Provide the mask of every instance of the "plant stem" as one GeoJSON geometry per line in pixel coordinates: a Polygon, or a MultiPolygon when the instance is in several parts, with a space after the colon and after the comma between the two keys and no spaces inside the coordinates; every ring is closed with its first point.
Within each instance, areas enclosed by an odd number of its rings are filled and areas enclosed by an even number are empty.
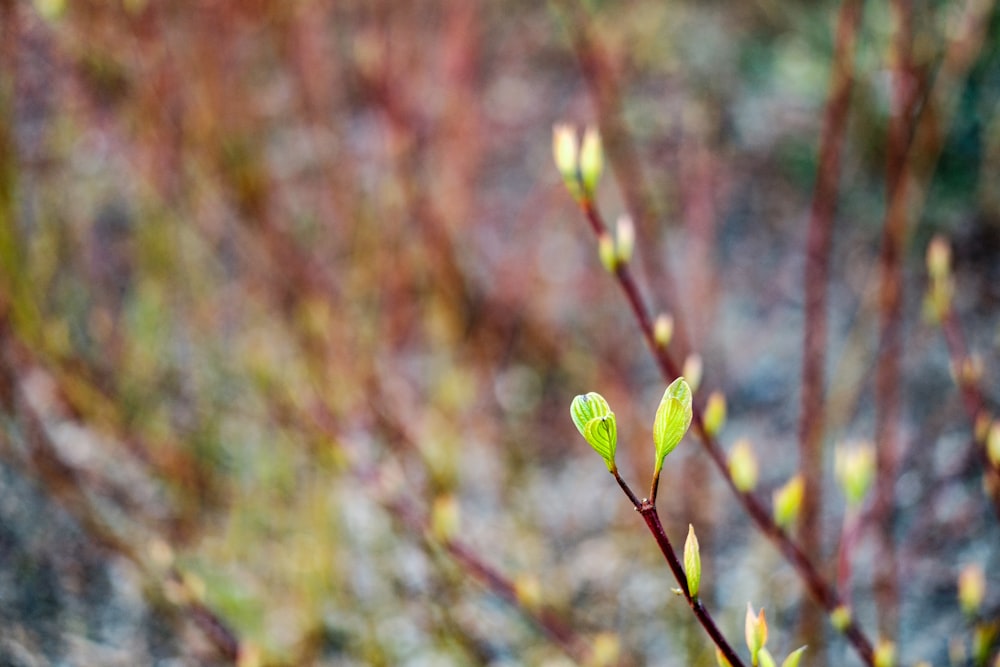
{"type": "Polygon", "coordinates": [[[690,608],[707,633],[732,667],[743,667],[744,663],[736,652],[721,633],[707,609],[698,598],[691,595],[688,587],[686,574],[663,528],[653,501],[644,501],[637,509],[642,516],[648,528],[654,537],[676,580],[690,608]]]}
{"type": "MultiPolygon", "coordinates": [[[[768,510],[754,495],[738,490],[729,471],[726,457],[717,440],[706,430],[701,410],[693,405],[692,425],[702,446],[740,503],[759,529],[779,550],[785,558],[795,569],[814,599],[828,612],[834,611],[842,603],[838,595],[810,559],[785,531],[775,524],[768,510]]],[[[623,264],[616,268],[614,275],[627,300],[664,381],[670,382],[680,375],[679,367],[666,349],[656,343],[651,317],[628,266],[623,264]]],[[[853,618],[842,632],[866,665],[874,665],[873,645],[853,618]]],[[[606,226],[592,201],[583,201],[581,207],[590,227],[598,238],[606,232],[606,226]]]]}
{"type": "MultiPolygon", "coordinates": [[[[611,472],[630,501],[643,518],[648,528],[654,537],[685,598],[696,617],[707,633],[729,662],[732,667],[743,667],[743,662],[719,630],[707,609],[698,598],[691,595],[688,587],[686,574],[664,530],[655,506],[655,500],[649,499],[639,500],[615,469],[611,472]]],[[[657,471],[650,496],[655,495],[658,477],[657,471]]]]}
{"type": "MultiPolygon", "coordinates": [[[[847,122],[853,78],[855,37],[861,18],[863,0],[844,0],[839,11],[829,95],[826,105],[819,152],[819,166],[812,202],[806,249],[803,358],[799,423],[799,464],[805,486],[798,535],[803,549],[812,559],[821,557],[821,538],[823,459],[823,438],[825,426],[825,353],[827,345],[827,289],[829,280],[830,250],[839,185],[841,148],[847,122]]],[[[814,607],[805,607],[801,619],[801,633],[823,663],[822,619],[814,607]]]]}
{"type": "Polygon", "coordinates": [[[617,469],[611,471],[619,485],[637,510],[637,511],[641,508],[642,503],[633,492],[617,471],[617,469]]]}

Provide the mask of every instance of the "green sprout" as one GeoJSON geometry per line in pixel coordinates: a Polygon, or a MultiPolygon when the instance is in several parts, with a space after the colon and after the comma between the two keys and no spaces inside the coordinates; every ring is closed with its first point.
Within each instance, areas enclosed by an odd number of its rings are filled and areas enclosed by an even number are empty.
{"type": "Polygon", "coordinates": [[[656,413],[653,429],[655,448],[655,466],[650,498],[655,502],[659,478],[664,459],[680,442],[690,426],[692,418],[692,393],[690,387],[683,377],[679,377],[666,388],[656,413]]]}
{"type": "Polygon", "coordinates": [[[591,392],[587,394],[576,396],[571,405],[571,417],[578,430],[591,447],[604,459],[609,471],[616,472],[615,455],[617,440],[617,428],[615,416],[606,400],[599,393],[591,392]]]}

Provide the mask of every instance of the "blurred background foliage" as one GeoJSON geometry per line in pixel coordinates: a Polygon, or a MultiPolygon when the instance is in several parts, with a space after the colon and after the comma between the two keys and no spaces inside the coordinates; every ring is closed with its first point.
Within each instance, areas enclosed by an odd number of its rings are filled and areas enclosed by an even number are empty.
{"type": "MultiPolygon", "coordinates": [[[[641,489],[650,473],[652,416],[663,387],[624,302],[597,260],[594,244],[551,162],[551,128],[556,121],[593,122],[609,111],[592,97],[594,64],[573,47],[582,33],[595,45],[631,155],[615,144],[598,201],[612,219],[638,187],[651,212],[639,229],[638,270],[656,309],[677,293],[678,348],[704,356],[704,387],[728,394],[730,421],[721,439],[751,438],[761,460],[765,493],[795,473],[805,236],[830,73],[837,3],[751,2],[311,1],[3,0],[0,4],[0,213],[3,432],[0,448],[0,663],[14,665],[258,664],[409,665],[715,664],[710,645],[671,588],[670,576],[628,504],[569,422],[572,396],[598,389],[618,413],[621,469],[641,489]]],[[[954,664],[969,635],[955,598],[955,577],[965,562],[981,562],[988,574],[987,609],[1000,608],[1000,532],[968,450],[970,437],[939,332],[920,318],[926,240],[940,232],[954,243],[957,311],[984,365],[984,388],[997,399],[1000,283],[1000,22],[990,2],[913,1],[913,81],[933,122],[932,144],[916,151],[920,167],[905,259],[902,456],[896,489],[902,660],[954,664]]],[[[886,124],[890,114],[892,17],[886,3],[866,3],[861,23],[833,249],[826,461],[839,440],[872,437],[878,252],[885,213],[886,124]]],[[[774,653],[830,642],[825,664],[857,664],[840,639],[796,636],[801,608],[811,603],[791,569],[751,526],[693,441],[668,459],[659,497],[668,532],[679,544],[689,521],[697,529],[704,559],[703,596],[736,644],[747,600],[768,610],[774,653]]],[[[856,553],[854,602],[863,627],[874,628],[869,540],[856,553]]],[[[830,482],[824,508],[824,563],[832,563],[845,504],[830,482]]]]}

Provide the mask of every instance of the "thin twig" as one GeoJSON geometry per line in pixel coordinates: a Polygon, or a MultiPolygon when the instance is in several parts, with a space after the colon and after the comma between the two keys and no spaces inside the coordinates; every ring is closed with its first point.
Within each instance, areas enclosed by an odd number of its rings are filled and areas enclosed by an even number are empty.
{"type": "Polygon", "coordinates": [[[876,472],[874,504],[871,518],[876,526],[877,554],[873,586],[880,634],[889,638],[894,637],[898,629],[898,570],[894,534],[894,487],[899,454],[900,383],[901,379],[903,282],[902,263],[908,224],[907,205],[908,164],[907,155],[911,130],[911,111],[915,102],[917,89],[910,62],[912,35],[912,9],[909,0],[893,0],[892,7],[897,29],[893,43],[894,82],[892,107],[888,125],[886,175],[887,203],[880,256],[879,340],[875,376],[876,426],[876,472]]]}
{"type": "MultiPolygon", "coordinates": [[[[813,598],[828,612],[834,612],[842,603],[840,597],[819,571],[812,561],[781,527],[775,524],[768,510],[756,496],[738,489],[729,471],[726,456],[716,438],[707,431],[700,408],[696,404],[693,408],[692,426],[703,448],[740,503],[759,529],[777,548],[797,572],[813,598]]],[[[616,266],[614,277],[625,295],[633,315],[650,350],[663,380],[669,383],[680,375],[679,368],[666,348],[656,343],[651,316],[642,299],[637,285],[626,263],[616,266]]],[[[844,628],[843,633],[866,665],[874,665],[873,645],[853,617],[844,628]]],[[[593,203],[585,201],[580,204],[591,228],[598,238],[607,233],[607,227],[593,203]]]]}
{"type": "MultiPolygon", "coordinates": [[[[830,249],[839,186],[841,149],[846,126],[853,80],[855,38],[862,14],[863,0],[844,0],[839,13],[829,95],[826,107],[819,151],[819,164],[809,223],[806,252],[803,356],[799,426],[799,445],[800,467],[805,487],[798,531],[801,547],[813,559],[821,559],[821,536],[823,457],[823,438],[825,427],[825,355],[827,344],[827,288],[829,279],[830,249]]],[[[813,608],[805,607],[801,621],[801,633],[809,640],[812,650],[822,655],[822,620],[813,608]]]]}
{"type": "Polygon", "coordinates": [[[639,501],[626,482],[615,471],[611,471],[636,510],[643,518],[661,551],[690,608],[706,632],[728,661],[732,667],[743,667],[743,661],[728,642],[715,623],[710,613],[698,597],[691,594],[684,569],[673,548],[659,518],[653,499],[639,501]]]}

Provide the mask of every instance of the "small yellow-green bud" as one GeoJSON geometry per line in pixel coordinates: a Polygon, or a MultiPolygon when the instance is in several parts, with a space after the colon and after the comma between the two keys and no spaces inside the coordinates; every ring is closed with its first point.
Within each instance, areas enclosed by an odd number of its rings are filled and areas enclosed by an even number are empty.
{"type": "Polygon", "coordinates": [[[703,360],[699,353],[691,353],[685,360],[683,366],[682,375],[687,379],[692,391],[697,392],[699,386],[702,378],[703,368],[703,360]]]}
{"type": "Polygon", "coordinates": [[[591,662],[589,663],[597,667],[610,667],[619,663],[621,652],[621,645],[620,638],[616,634],[608,632],[603,632],[595,635],[592,646],[591,662]]]}
{"type": "Polygon", "coordinates": [[[875,454],[873,446],[867,442],[850,446],[842,444],[838,445],[835,450],[835,474],[845,495],[849,507],[856,508],[862,503],[873,481],[875,470],[875,454]]]}
{"type": "Polygon", "coordinates": [[[767,648],[761,648],[758,654],[758,661],[759,667],[777,667],[776,663],[773,657],[770,653],[767,648]]]}
{"type": "Polygon", "coordinates": [[[874,663],[875,667],[894,667],[896,664],[896,647],[893,642],[885,639],[880,639],[877,643],[874,654],[874,663]]]}
{"type": "Polygon", "coordinates": [[[515,596],[519,604],[528,609],[538,609],[542,603],[542,596],[541,585],[536,577],[529,575],[520,575],[515,578],[513,583],[515,596]]]}
{"type": "Polygon", "coordinates": [[[986,582],[983,568],[977,564],[969,564],[964,567],[958,576],[958,598],[963,612],[971,616],[978,612],[984,599],[986,582]]]}
{"type": "Polygon", "coordinates": [[[559,171],[564,179],[577,179],[577,174],[579,147],[576,128],[568,124],[556,124],[553,128],[553,150],[554,160],[559,171]]]}
{"type": "Polygon", "coordinates": [[[599,238],[598,243],[598,247],[599,257],[602,264],[608,272],[613,274],[617,271],[619,264],[619,259],[616,250],[614,241],[611,236],[606,233],[602,233],[599,238]]]}
{"type": "Polygon", "coordinates": [[[840,605],[833,610],[830,614],[830,621],[832,626],[839,632],[843,633],[849,626],[852,620],[852,613],[849,607],[845,605],[840,605]]]}
{"type": "Polygon", "coordinates": [[[745,620],[745,637],[747,646],[751,654],[751,661],[753,665],[759,665],[759,653],[766,643],[767,637],[767,624],[763,607],[757,615],[754,614],[751,604],[748,602],[745,620]]]}
{"type": "Polygon", "coordinates": [[[603,153],[600,135],[596,127],[588,127],[585,131],[579,155],[579,170],[584,193],[587,199],[592,198],[603,170],[603,153]]]}
{"type": "Polygon", "coordinates": [[[732,667],[730,662],[726,658],[722,651],[717,646],[715,650],[716,661],[718,667],[732,667]]]}
{"type": "Polygon", "coordinates": [[[458,532],[460,521],[460,512],[458,503],[455,497],[449,493],[435,498],[432,507],[430,521],[431,534],[437,539],[443,542],[451,540],[458,532]]]}
{"type": "Polygon", "coordinates": [[[700,588],[701,570],[701,563],[699,545],[693,526],[689,523],[689,529],[685,543],[684,550],[684,564],[689,593],[691,597],[697,597],[700,588]]]}
{"type": "Polygon", "coordinates": [[[713,391],[710,395],[707,402],[704,415],[704,424],[706,432],[710,435],[714,435],[718,433],[725,423],[727,414],[726,400],[724,394],[718,391],[713,391]]]}
{"type": "Polygon", "coordinates": [[[984,665],[988,661],[990,650],[996,638],[997,630],[984,624],[977,624],[973,629],[971,645],[971,652],[974,665],[984,665]]]}
{"type": "Polygon", "coordinates": [[[578,201],[583,200],[583,192],[580,180],[579,165],[579,155],[580,149],[576,128],[568,124],[556,124],[553,128],[553,154],[556,165],[563,179],[565,185],[573,197],[578,201]]]}
{"type": "Polygon", "coordinates": [[[775,523],[784,529],[788,527],[798,518],[804,496],[805,485],[803,476],[797,473],[781,487],[775,490],[773,494],[773,511],[775,523]]]}
{"type": "Polygon", "coordinates": [[[617,262],[623,265],[629,263],[633,255],[635,246],[635,227],[632,218],[624,214],[617,219],[615,234],[615,245],[617,262]]]}
{"type": "Polygon", "coordinates": [[[781,667],[798,667],[802,655],[806,649],[806,646],[802,646],[789,654],[783,662],[781,667]]]}
{"type": "Polygon", "coordinates": [[[67,0],[34,0],[34,7],[43,19],[49,21],[54,21],[62,17],[65,12],[67,4],[67,0]]]}
{"type": "Polygon", "coordinates": [[[948,241],[940,235],[936,235],[929,244],[927,250],[926,261],[928,272],[933,280],[943,280],[949,278],[951,267],[951,250],[948,241]]]}
{"type": "Polygon", "coordinates": [[[758,463],[749,440],[741,438],[734,444],[729,457],[729,470],[735,486],[740,492],[750,492],[756,487],[759,471],[758,463]]]}
{"type": "Polygon", "coordinates": [[[654,339],[657,345],[662,348],[666,348],[669,344],[672,338],[674,326],[673,319],[671,315],[664,313],[660,313],[656,318],[654,325],[654,339]]]}
{"type": "Polygon", "coordinates": [[[990,426],[986,438],[986,450],[988,459],[994,467],[1000,467],[1000,421],[994,420],[990,426]]]}

